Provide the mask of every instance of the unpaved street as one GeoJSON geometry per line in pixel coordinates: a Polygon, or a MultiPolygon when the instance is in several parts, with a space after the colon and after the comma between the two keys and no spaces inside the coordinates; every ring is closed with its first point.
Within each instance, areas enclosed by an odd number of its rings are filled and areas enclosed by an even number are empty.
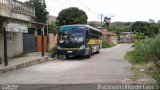
{"type": "Polygon", "coordinates": [[[7,72],[9,73],[0,74],[0,83],[5,83],[24,84],[77,84],[96,83],[112,83],[116,84],[119,83],[124,82],[125,79],[131,76],[130,68],[130,64],[125,60],[123,59],[123,55],[129,50],[131,49],[131,44],[120,44],[116,46],[108,49],[102,49],[100,53],[101,54],[96,54],[91,57],[90,59],[84,58],[76,58],[69,60],[56,60],[45,63],[38,65],[32,66],[27,68],[21,69],[15,71],[7,72]]]}

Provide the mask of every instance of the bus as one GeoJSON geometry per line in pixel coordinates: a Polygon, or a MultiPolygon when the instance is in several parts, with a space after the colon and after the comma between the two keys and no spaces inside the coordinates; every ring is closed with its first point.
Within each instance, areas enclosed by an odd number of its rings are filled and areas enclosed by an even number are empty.
{"type": "Polygon", "coordinates": [[[65,58],[70,58],[71,55],[77,56],[78,55],[85,56],[89,58],[90,58],[93,53],[99,53],[102,46],[102,41],[101,36],[102,38],[102,32],[99,30],[88,25],[63,25],[65,26],[61,26],[58,33],[57,44],[57,56],[61,55],[65,55],[67,57],[65,58]]]}

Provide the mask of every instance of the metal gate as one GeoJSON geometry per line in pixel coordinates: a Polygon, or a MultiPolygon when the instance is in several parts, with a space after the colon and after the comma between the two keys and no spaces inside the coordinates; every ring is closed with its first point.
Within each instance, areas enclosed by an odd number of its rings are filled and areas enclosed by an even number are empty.
{"type": "Polygon", "coordinates": [[[35,52],[35,35],[33,34],[23,34],[23,49],[25,53],[30,53],[35,52]]]}

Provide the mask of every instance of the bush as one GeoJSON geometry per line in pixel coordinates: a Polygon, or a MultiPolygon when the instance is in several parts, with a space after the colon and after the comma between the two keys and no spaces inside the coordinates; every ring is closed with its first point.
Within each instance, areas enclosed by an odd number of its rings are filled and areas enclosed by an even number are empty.
{"type": "Polygon", "coordinates": [[[134,38],[138,41],[145,39],[145,35],[142,33],[138,33],[134,35],[134,38]]]}
{"type": "Polygon", "coordinates": [[[135,46],[133,51],[127,53],[127,57],[131,63],[136,64],[146,63],[153,62],[154,64],[155,71],[154,69],[152,74],[151,72],[151,75],[154,76],[152,77],[156,79],[159,84],[160,82],[160,34],[159,34],[154,38],[149,38],[143,41],[139,42],[134,45],[135,46]]]}
{"type": "Polygon", "coordinates": [[[114,46],[112,44],[105,40],[102,40],[102,48],[108,48],[114,46]]]}
{"type": "Polygon", "coordinates": [[[126,55],[128,55],[128,57],[132,63],[138,63],[143,62],[141,63],[145,62],[152,61],[157,63],[157,60],[159,63],[160,57],[160,35],[158,35],[154,38],[149,38],[141,42],[137,42],[134,46],[135,46],[134,50],[130,52],[126,55]]]}

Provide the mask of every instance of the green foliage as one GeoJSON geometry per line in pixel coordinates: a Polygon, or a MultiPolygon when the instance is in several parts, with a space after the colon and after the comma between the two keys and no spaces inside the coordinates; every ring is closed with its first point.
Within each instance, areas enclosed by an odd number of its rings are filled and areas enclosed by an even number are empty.
{"type": "Polygon", "coordinates": [[[149,37],[154,37],[159,33],[159,29],[160,29],[158,25],[159,24],[154,23],[150,23],[150,25],[149,30],[150,28],[149,34],[148,32],[149,37]]]}
{"type": "Polygon", "coordinates": [[[155,23],[155,20],[151,19],[149,19],[148,22],[151,23],[155,23]]]}
{"type": "Polygon", "coordinates": [[[88,18],[85,12],[75,7],[71,7],[69,8],[63,9],[58,15],[57,19],[58,23],[57,22],[58,26],[66,25],[77,24],[87,24],[87,20],[88,18]]]}
{"type": "Polygon", "coordinates": [[[129,26],[133,23],[131,22],[113,22],[109,25],[114,26],[129,26]]]}
{"type": "Polygon", "coordinates": [[[48,53],[54,54],[56,50],[56,48],[54,48],[50,50],[49,49],[48,53]]]}
{"type": "Polygon", "coordinates": [[[150,63],[153,62],[154,66],[152,67],[152,71],[148,71],[151,72],[148,74],[152,75],[152,76],[160,85],[160,34],[157,35],[157,36],[153,38],[149,38],[143,41],[144,42],[139,42],[134,45],[135,46],[133,51],[127,53],[127,57],[131,63],[136,64],[150,63]]]}
{"type": "Polygon", "coordinates": [[[114,31],[118,34],[116,35],[120,35],[121,32],[130,32],[132,30],[130,28],[131,22],[115,22],[111,23],[111,25],[109,27],[109,31],[114,31]]]}
{"type": "Polygon", "coordinates": [[[138,40],[139,41],[145,39],[145,35],[142,33],[138,33],[134,35],[134,39],[138,40]]]}
{"type": "Polygon", "coordinates": [[[137,21],[133,23],[131,27],[132,32],[137,33],[144,33],[144,35],[149,37],[153,37],[157,35],[159,31],[159,26],[155,23],[151,23],[139,21],[137,21]]]}
{"type": "Polygon", "coordinates": [[[118,37],[119,39],[120,37],[121,32],[130,32],[131,30],[130,31],[130,26],[128,25],[113,25],[115,26],[110,26],[109,29],[109,31],[113,31],[116,32],[116,33],[118,37]]]}
{"type": "Polygon", "coordinates": [[[58,27],[55,22],[51,22],[51,24],[49,24],[48,31],[50,33],[57,33],[58,29],[58,27]]]}
{"type": "Polygon", "coordinates": [[[109,32],[110,31],[123,32],[129,32],[130,30],[130,26],[110,26],[109,28],[109,32]]]}
{"type": "Polygon", "coordinates": [[[105,40],[102,40],[102,48],[108,48],[114,46],[112,44],[105,40]]]}
{"type": "Polygon", "coordinates": [[[46,9],[46,5],[45,0],[31,0],[24,2],[35,7],[35,9],[36,21],[42,23],[46,23],[47,21],[47,16],[49,13],[46,9]]]}
{"type": "Polygon", "coordinates": [[[138,21],[134,22],[131,26],[131,28],[132,32],[137,33],[145,33],[146,34],[149,30],[149,24],[150,23],[141,21],[138,21]]]}
{"type": "Polygon", "coordinates": [[[160,61],[160,35],[158,35],[154,38],[149,38],[145,40],[142,42],[137,42],[135,45],[135,46],[134,50],[128,53],[129,57],[129,58],[131,61],[131,62],[135,63],[144,62],[153,61],[155,62],[160,61]]]}
{"type": "Polygon", "coordinates": [[[111,18],[107,17],[104,18],[104,23],[102,27],[106,29],[108,29],[111,21],[111,18]]]}

